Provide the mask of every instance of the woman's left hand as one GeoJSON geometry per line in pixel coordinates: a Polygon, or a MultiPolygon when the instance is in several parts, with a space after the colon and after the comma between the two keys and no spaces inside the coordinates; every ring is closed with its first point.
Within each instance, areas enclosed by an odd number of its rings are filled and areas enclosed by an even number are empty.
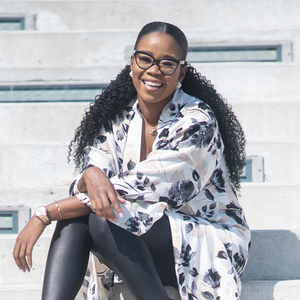
{"type": "Polygon", "coordinates": [[[32,266],[32,251],[35,244],[40,236],[43,232],[46,227],[46,225],[34,215],[29,221],[28,223],[18,236],[14,247],[13,254],[14,259],[18,267],[24,272],[27,270],[29,273],[32,266]]]}

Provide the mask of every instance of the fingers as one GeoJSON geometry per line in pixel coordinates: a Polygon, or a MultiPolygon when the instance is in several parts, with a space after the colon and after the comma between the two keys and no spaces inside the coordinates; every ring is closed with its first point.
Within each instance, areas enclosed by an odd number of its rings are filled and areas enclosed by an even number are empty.
{"type": "Polygon", "coordinates": [[[27,243],[22,243],[18,237],[13,251],[13,256],[16,263],[20,270],[24,271],[22,272],[30,271],[32,264],[32,248],[28,247],[27,243]],[[26,258],[27,256],[27,260],[26,258]]]}
{"type": "Polygon", "coordinates": [[[117,222],[117,218],[113,209],[114,208],[121,219],[123,216],[122,210],[120,206],[120,202],[124,203],[125,202],[121,197],[121,202],[118,196],[117,195],[114,190],[109,190],[111,191],[106,191],[100,194],[100,196],[90,197],[91,201],[92,207],[96,214],[113,222],[117,222]]]}
{"type": "MultiPolygon", "coordinates": [[[[123,213],[119,203],[120,201],[121,203],[120,199],[121,197],[116,193],[118,192],[113,192],[115,193],[110,193],[108,196],[111,203],[113,207],[116,211],[120,218],[123,218],[123,213]]],[[[122,199],[124,202],[122,203],[126,202],[122,199]]]]}

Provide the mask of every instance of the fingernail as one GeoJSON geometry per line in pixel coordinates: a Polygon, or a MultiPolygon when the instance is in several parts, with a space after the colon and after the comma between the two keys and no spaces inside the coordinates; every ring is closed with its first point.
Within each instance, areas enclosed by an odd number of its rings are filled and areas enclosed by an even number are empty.
{"type": "Polygon", "coordinates": [[[124,216],[122,212],[121,212],[118,214],[120,218],[124,218],[122,217],[124,216]]]}

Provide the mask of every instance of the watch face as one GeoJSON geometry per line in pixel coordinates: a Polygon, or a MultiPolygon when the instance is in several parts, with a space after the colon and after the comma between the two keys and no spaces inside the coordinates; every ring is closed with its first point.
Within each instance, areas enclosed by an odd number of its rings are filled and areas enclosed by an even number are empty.
{"type": "Polygon", "coordinates": [[[37,208],[36,213],[35,211],[36,216],[40,216],[38,217],[46,215],[46,207],[42,207],[44,206],[37,208]]]}

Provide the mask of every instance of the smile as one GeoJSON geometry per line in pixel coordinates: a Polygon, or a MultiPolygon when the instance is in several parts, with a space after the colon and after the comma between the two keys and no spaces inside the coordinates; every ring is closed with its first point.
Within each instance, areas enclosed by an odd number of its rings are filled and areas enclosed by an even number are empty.
{"type": "Polygon", "coordinates": [[[147,81],[143,81],[145,85],[150,86],[148,87],[153,87],[157,88],[162,86],[163,84],[157,82],[147,81]]]}

